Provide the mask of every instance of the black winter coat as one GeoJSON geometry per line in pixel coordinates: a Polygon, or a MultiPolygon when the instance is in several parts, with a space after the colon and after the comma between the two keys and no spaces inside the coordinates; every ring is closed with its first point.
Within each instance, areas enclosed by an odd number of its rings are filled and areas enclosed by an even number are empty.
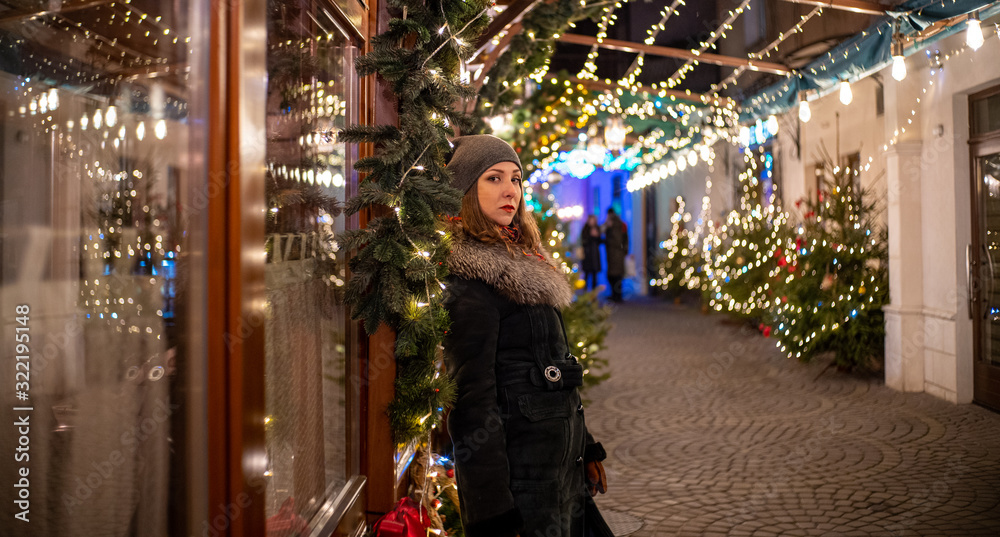
{"type": "Polygon", "coordinates": [[[457,383],[457,397],[448,419],[448,429],[453,440],[456,475],[463,523],[468,537],[583,537],[585,532],[584,513],[588,504],[594,514],[597,509],[585,488],[585,460],[603,460],[603,451],[587,432],[578,387],[582,382],[582,368],[569,353],[559,308],[569,304],[573,294],[565,277],[546,256],[525,255],[515,246],[511,255],[505,245],[489,245],[470,239],[457,238],[449,260],[450,281],[446,303],[452,323],[444,343],[447,370],[457,383]]]}
{"type": "Polygon", "coordinates": [[[629,240],[627,226],[620,218],[616,217],[609,217],[605,224],[605,252],[607,260],[607,277],[623,277],[625,273],[625,259],[629,251],[629,240]]]}

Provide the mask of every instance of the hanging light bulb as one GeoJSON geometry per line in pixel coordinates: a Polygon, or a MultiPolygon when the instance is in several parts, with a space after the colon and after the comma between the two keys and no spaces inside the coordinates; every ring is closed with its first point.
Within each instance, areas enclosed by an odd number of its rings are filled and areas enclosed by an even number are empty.
{"type": "Polygon", "coordinates": [[[893,78],[898,81],[905,79],[907,72],[905,63],[904,46],[901,34],[896,34],[893,38],[891,49],[891,53],[893,60],[892,70],[891,73],[893,78]]]}
{"type": "Polygon", "coordinates": [[[843,80],[840,85],[840,100],[844,105],[848,105],[852,102],[853,98],[853,93],[850,84],[847,80],[843,80]]]}
{"type": "Polygon", "coordinates": [[[798,116],[800,120],[804,123],[808,123],[811,118],[811,109],[805,93],[804,91],[800,97],[799,112],[798,116]]]}
{"type": "Polygon", "coordinates": [[[604,132],[605,145],[609,151],[623,151],[624,144],[627,132],[624,122],[620,116],[614,116],[609,118],[606,124],[604,132]]]}
{"type": "Polygon", "coordinates": [[[978,50],[984,43],[984,38],[978,11],[972,13],[967,21],[967,25],[966,44],[974,50],[978,50]]]}
{"type": "Polygon", "coordinates": [[[777,135],[779,128],[779,123],[775,115],[770,115],[767,119],[766,125],[767,129],[771,136],[777,135]]]}

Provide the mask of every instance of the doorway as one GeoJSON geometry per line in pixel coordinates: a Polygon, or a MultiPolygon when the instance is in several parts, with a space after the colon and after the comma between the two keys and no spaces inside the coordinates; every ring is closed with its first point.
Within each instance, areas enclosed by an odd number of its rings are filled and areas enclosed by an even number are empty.
{"type": "Polygon", "coordinates": [[[1000,269],[1000,182],[1000,86],[970,97],[970,118],[971,132],[970,141],[973,188],[973,242],[969,256],[970,298],[975,340],[974,401],[1000,412],[1000,269]]]}

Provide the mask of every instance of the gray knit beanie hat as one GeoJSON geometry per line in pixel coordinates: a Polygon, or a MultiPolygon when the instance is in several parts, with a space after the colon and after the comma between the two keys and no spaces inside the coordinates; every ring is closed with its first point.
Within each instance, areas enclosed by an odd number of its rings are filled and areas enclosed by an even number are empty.
{"type": "Polygon", "coordinates": [[[468,135],[454,138],[452,142],[454,149],[446,167],[452,174],[452,186],[464,194],[468,192],[482,174],[493,165],[502,162],[511,162],[517,165],[522,172],[519,157],[513,148],[505,141],[493,135],[468,135]]]}

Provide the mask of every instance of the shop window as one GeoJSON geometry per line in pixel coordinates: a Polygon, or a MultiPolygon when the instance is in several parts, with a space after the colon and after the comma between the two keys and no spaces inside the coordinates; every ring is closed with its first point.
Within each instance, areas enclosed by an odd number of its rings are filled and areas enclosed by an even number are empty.
{"type": "Polygon", "coordinates": [[[1000,131],[1000,90],[994,90],[994,94],[984,96],[971,100],[971,135],[976,136],[996,131],[1000,131]]]}
{"type": "Polygon", "coordinates": [[[186,481],[187,407],[183,404],[200,355],[188,354],[186,343],[202,332],[203,320],[195,319],[190,292],[204,287],[204,267],[198,262],[206,198],[205,146],[206,122],[191,111],[207,109],[203,80],[209,47],[192,21],[204,21],[209,2],[180,0],[168,3],[136,0],[129,2],[7,2],[0,13],[0,252],[0,304],[4,330],[0,378],[0,420],[8,426],[0,436],[0,501],[3,505],[2,535],[179,535],[185,532],[185,495],[205,484],[186,481]]]}
{"type": "Polygon", "coordinates": [[[357,122],[358,82],[353,65],[357,50],[334,12],[322,2],[299,0],[273,0],[268,3],[268,72],[266,152],[266,266],[265,379],[267,471],[266,508],[268,530],[291,536],[299,533],[321,505],[339,491],[358,467],[357,409],[352,377],[358,377],[350,357],[357,355],[355,334],[343,293],[348,276],[346,251],[340,247],[343,232],[358,225],[344,211],[344,202],[354,194],[353,147],[338,140],[337,135],[346,125],[357,122]]]}

